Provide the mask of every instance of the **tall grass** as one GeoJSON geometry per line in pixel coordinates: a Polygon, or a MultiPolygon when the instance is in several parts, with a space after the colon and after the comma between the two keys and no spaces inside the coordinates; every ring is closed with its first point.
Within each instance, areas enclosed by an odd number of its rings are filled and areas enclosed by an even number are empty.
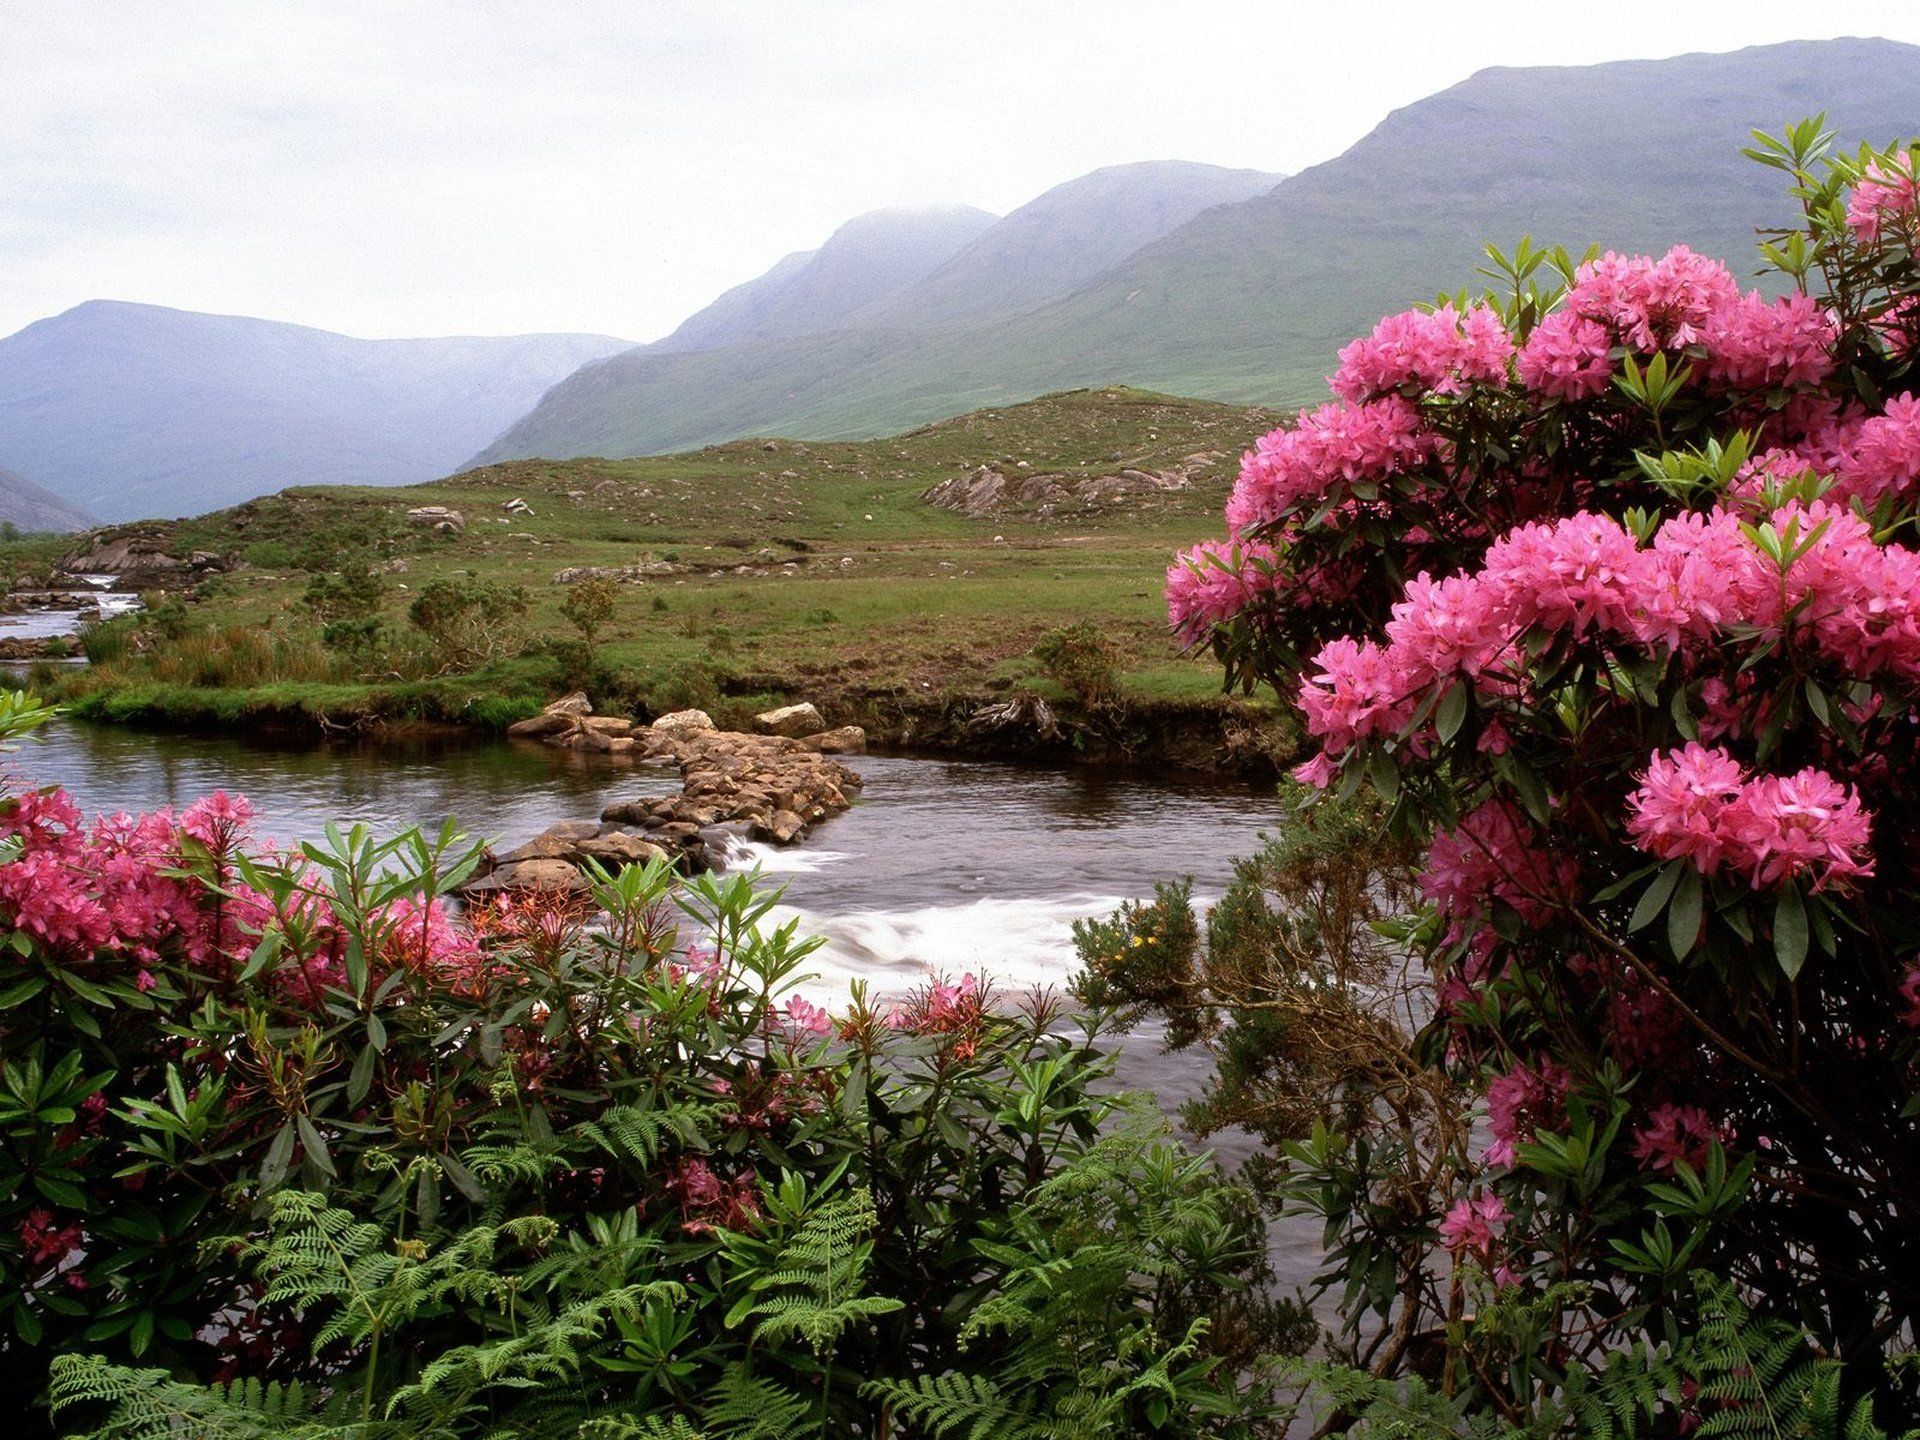
{"type": "Polygon", "coordinates": [[[140,658],[142,677],[156,682],[208,688],[247,688],[290,682],[345,683],[356,678],[349,658],[327,650],[314,636],[246,626],[192,631],[176,638],[156,638],[149,653],[140,658]]]}

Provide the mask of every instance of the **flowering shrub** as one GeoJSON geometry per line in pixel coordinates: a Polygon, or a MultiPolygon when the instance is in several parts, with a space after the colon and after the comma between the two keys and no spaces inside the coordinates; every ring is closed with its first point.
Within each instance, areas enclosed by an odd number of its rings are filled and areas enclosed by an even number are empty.
{"type": "MultiPolygon", "coordinates": [[[[1103,1416],[1121,1428],[1153,1409],[1174,1435],[1251,1434],[1275,1402],[1234,1380],[1260,1350],[1299,1336],[1299,1316],[1260,1297],[1266,1255],[1250,1204],[1110,1090],[1097,1027],[1071,1025],[1047,996],[1001,1007],[974,977],[932,981],[894,1005],[855,1000],[837,1014],[790,992],[814,943],[767,919],[775,900],[744,877],[680,879],[663,862],[596,876],[588,897],[518,893],[462,907],[452,898],[477,859],[451,831],[379,841],[358,828],[281,855],[249,853],[245,801],[218,795],[181,813],[85,821],[67,795],[29,791],[0,801],[0,1377],[23,1409],[54,1380],[63,1421],[102,1434],[581,1434],[581,1425],[687,1425],[716,1436],[881,1434],[894,1408],[927,1416],[919,1434],[968,1433],[984,1414],[1103,1416]],[[1130,1209],[1125,1237],[1041,1222],[1066,1187],[1083,1211],[1130,1209]],[[1045,1286],[1074,1298],[1044,1329],[1014,1324],[1008,1311],[1045,1286]]],[[[0,696],[0,736],[46,717],[18,697],[0,696]]]]}
{"type": "Polygon", "coordinates": [[[1679,247],[1660,257],[1489,250],[1491,291],[1388,320],[1342,352],[1332,402],[1249,451],[1226,513],[1230,537],[1186,553],[1169,574],[1170,619],[1180,636],[1212,645],[1234,684],[1268,681],[1296,700],[1313,748],[1297,777],[1338,796],[1371,786],[1407,845],[1429,909],[1404,935],[1429,947],[1438,982],[1421,1052],[1485,1094],[1481,1175],[1443,1212],[1408,1218],[1501,1292],[1504,1322],[1461,1331],[1450,1362],[1512,1414],[1571,1363],[1678,1324],[1704,1292],[1690,1277],[1702,1266],[1732,1278],[1763,1313],[1791,1319],[1850,1359],[1849,1375],[1913,1413],[1909,1382],[1885,1354],[1920,1325],[1920,1133],[1915,1133],[1920,866],[1909,819],[1920,796],[1920,364],[1920,228],[1910,148],[1836,154],[1816,121],[1748,152],[1791,178],[1803,224],[1762,238],[1772,290],[1745,293],[1721,263],[1679,247]]]}

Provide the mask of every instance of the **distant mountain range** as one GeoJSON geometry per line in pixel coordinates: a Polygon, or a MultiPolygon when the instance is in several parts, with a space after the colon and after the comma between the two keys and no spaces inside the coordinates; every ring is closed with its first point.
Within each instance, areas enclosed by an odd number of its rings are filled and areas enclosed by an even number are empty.
{"type": "Polygon", "coordinates": [[[93,517],[67,504],[54,494],[13,471],[0,466],[0,522],[11,524],[23,533],[53,531],[64,532],[85,529],[97,523],[93,517]]]}
{"type": "Polygon", "coordinates": [[[586,362],[629,347],[630,342],[591,334],[366,341],[297,325],[94,300],[0,339],[0,460],[57,492],[68,503],[106,520],[199,513],[296,484],[403,484],[444,475],[536,402],[547,388],[586,362]]]}
{"type": "MultiPolygon", "coordinates": [[[[1318,395],[1339,346],[1381,314],[1475,281],[1483,244],[1520,238],[1656,252],[1682,240],[1750,271],[1754,227],[1789,217],[1778,175],[1740,157],[1750,132],[1825,110],[1844,142],[1920,134],[1920,47],[1873,39],[1788,43],[1722,54],[1572,68],[1492,69],[1394,113],[1342,156],[1233,203],[1215,204],[1066,288],[1021,294],[976,276],[973,291],[1028,307],[1011,316],[939,289],[940,274],[829,331],[672,354],[635,350],[587,368],[556,388],[478,458],[662,453],[747,434],[843,439],[886,433],[944,415],[1073,386],[1121,381],[1157,390],[1240,402],[1299,403],[1318,395]]],[[[1020,219],[1018,211],[969,247],[975,251],[1020,219]]]]}
{"type": "Polygon", "coordinates": [[[892,433],[935,418],[1062,389],[1117,383],[1238,403],[1295,404],[1317,397],[1339,346],[1381,314],[1473,282],[1484,244],[1520,238],[1655,252],[1681,240],[1750,271],[1754,227],[1791,217],[1776,174],[1740,158],[1749,133],[1823,110],[1844,142],[1920,134],[1920,46],[1859,39],[1782,44],[1723,54],[1583,67],[1489,70],[1394,113],[1338,158],[1291,177],[1180,162],[1114,166],[1060,185],[1001,219],[964,205],[872,212],[716,299],[662,340],[643,347],[596,334],[369,342],[281,323],[95,300],[0,340],[0,461],[101,519],[193,513],[298,483],[400,484],[504,459],[662,453],[754,434],[846,439],[892,433]]]}

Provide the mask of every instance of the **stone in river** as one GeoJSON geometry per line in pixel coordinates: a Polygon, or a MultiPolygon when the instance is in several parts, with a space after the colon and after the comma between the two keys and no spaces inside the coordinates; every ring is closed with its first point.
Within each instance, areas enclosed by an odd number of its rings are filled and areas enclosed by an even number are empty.
{"type": "Polygon", "coordinates": [[[716,728],[712,718],[704,710],[689,709],[660,716],[652,722],[651,729],[662,734],[681,734],[699,731],[710,731],[716,728]]]}
{"type": "Polygon", "coordinates": [[[555,858],[533,858],[505,865],[468,887],[470,892],[483,892],[506,889],[582,890],[588,885],[571,861],[555,858]]]}
{"type": "Polygon", "coordinates": [[[612,868],[626,865],[643,864],[667,854],[664,848],[641,837],[624,832],[615,832],[579,842],[578,853],[598,860],[612,868]]]}
{"type": "Polygon", "coordinates": [[[792,738],[798,738],[815,734],[825,729],[825,723],[815,705],[804,703],[782,707],[755,715],[754,720],[755,727],[764,733],[792,738]]]}
{"type": "Polygon", "coordinates": [[[867,749],[866,733],[862,727],[849,725],[807,736],[800,743],[810,752],[825,754],[865,754],[867,749]]]}
{"type": "Polygon", "coordinates": [[[567,714],[548,711],[511,724],[506,732],[509,737],[530,738],[543,738],[560,734],[571,728],[575,719],[567,714]]]}

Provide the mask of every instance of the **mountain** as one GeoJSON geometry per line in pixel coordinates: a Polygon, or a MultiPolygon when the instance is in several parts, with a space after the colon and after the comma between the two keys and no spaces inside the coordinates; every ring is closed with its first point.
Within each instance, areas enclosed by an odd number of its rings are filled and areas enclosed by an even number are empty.
{"type": "Polygon", "coordinates": [[[996,224],[996,216],[972,207],[957,205],[872,211],[845,223],[817,250],[789,255],[760,277],[729,290],[647,351],[655,353],[712,349],[726,345],[814,333],[837,328],[864,309],[883,302],[932,274],[996,224]]]}
{"type": "Polygon", "coordinates": [[[1656,252],[1683,241],[1750,271],[1754,228],[1789,216],[1778,175],[1740,157],[1749,132],[1825,110],[1844,143],[1920,133],[1920,47],[1873,39],[1840,39],[1584,67],[1492,69],[1396,112],[1338,158],[1288,178],[1255,198],[1207,209],[1064,297],[1015,317],[954,329],[911,328],[898,316],[821,335],[770,340],[684,355],[632,353],[569,376],[482,457],[652,454],[754,433],[830,439],[882,434],[948,414],[1068,387],[1114,383],[1239,402],[1300,403],[1320,395],[1339,346],[1382,314],[1471,282],[1488,240],[1509,247],[1518,238],[1656,252]]]}
{"type": "Polygon", "coordinates": [[[88,528],[96,523],[94,518],[72,507],[50,492],[11,470],[0,466],[0,523],[7,523],[26,533],[54,531],[65,532],[88,528]]]}
{"type": "Polygon", "coordinates": [[[297,484],[402,484],[443,475],[577,367],[631,343],[593,334],[367,341],[296,325],[112,301],[90,301],[0,340],[0,456],[102,520],[196,513],[297,484]]]}
{"type": "Polygon", "coordinates": [[[1056,186],[1009,214],[922,282],[853,316],[854,325],[936,328],[1025,312],[1064,296],[1211,207],[1245,200],[1270,190],[1285,177],[1277,174],[1166,160],[1108,167],[1056,186]]]}

